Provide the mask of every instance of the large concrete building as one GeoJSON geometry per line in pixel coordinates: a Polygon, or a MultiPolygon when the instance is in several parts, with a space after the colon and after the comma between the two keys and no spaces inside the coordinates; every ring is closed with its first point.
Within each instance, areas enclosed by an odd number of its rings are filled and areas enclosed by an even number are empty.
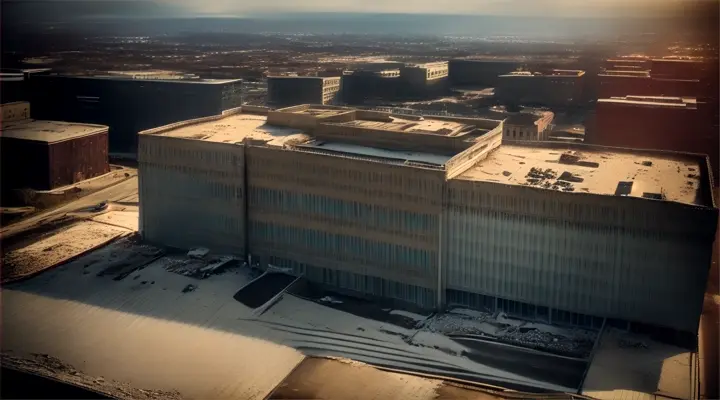
{"type": "Polygon", "coordinates": [[[334,104],[339,100],[341,84],[340,86],[340,76],[332,77],[298,76],[275,76],[267,78],[268,91],[267,104],[276,107],[284,107],[308,103],[328,105],[329,104],[334,104]]]}
{"type": "Polygon", "coordinates": [[[109,125],[110,152],[135,154],[137,150],[137,132],[150,128],[189,119],[218,114],[225,110],[242,105],[241,80],[156,79],[152,76],[143,75],[137,80],[131,74],[127,76],[71,76],[51,75],[37,76],[30,80],[33,118],[109,125]]]}
{"type": "Polygon", "coordinates": [[[47,190],[71,184],[109,172],[108,155],[108,126],[37,120],[30,119],[30,105],[24,102],[2,104],[2,126],[0,130],[0,147],[2,151],[2,182],[3,190],[30,188],[38,190],[47,190]]]}
{"type": "Polygon", "coordinates": [[[564,70],[554,69],[546,73],[541,72],[517,71],[499,76],[495,91],[495,96],[502,104],[511,105],[524,105],[566,108],[580,105],[582,98],[584,71],[576,70],[564,70]]]}
{"type": "Polygon", "coordinates": [[[502,143],[502,121],[450,117],[421,118],[334,107],[305,105],[273,111],[247,107],[225,114],[149,130],[140,134],[140,231],[146,240],[183,248],[203,246],[257,259],[263,267],[270,265],[287,268],[309,280],[361,296],[382,297],[425,308],[439,308],[453,304],[504,311],[521,317],[573,325],[599,327],[605,318],[617,325],[657,326],[693,335],[697,330],[718,215],[712,198],[707,158],[699,155],[520,141],[502,143]]]}

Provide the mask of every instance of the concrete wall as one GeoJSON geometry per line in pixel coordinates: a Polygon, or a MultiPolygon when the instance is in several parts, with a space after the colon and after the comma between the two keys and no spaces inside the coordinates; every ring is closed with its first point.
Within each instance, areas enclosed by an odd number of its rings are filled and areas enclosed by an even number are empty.
{"type": "Polygon", "coordinates": [[[473,293],[576,313],[635,321],[669,327],[688,332],[696,332],[706,282],[717,215],[716,210],[641,199],[564,193],[519,186],[453,180],[448,183],[447,205],[443,212],[443,273],[449,289],[473,293]]]}
{"type": "Polygon", "coordinates": [[[438,220],[444,176],[444,171],[408,167],[288,150],[250,146],[248,150],[248,225],[250,253],[262,263],[292,267],[298,273],[304,273],[310,279],[366,294],[388,297],[430,308],[437,304],[438,220]]]}
{"type": "Polygon", "coordinates": [[[179,139],[143,134],[139,142],[139,160],[140,232],[146,240],[185,249],[201,246],[242,256],[245,255],[245,179],[244,146],[179,139]]]}
{"type": "Polygon", "coordinates": [[[455,156],[445,164],[446,176],[448,180],[458,176],[479,162],[487,157],[490,152],[502,144],[502,136],[501,132],[491,132],[477,139],[476,143],[471,147],[455,156]]]}
{"type": "Polygon", "coordinates": [[[454,137],[440,135],[413,133],[410,139],[407,132],[373,129],[355,126],[338,126],[330,124],[319,124],[313,134],[320,140],[333,141],[363,145],[370,143],[374,146],[387,149],[426,152],[431,151],[436,153],[453,154],[471,147],[473,143],[465,141],[464,136],[454,137]]]}
{"type": "Polygon", "coordinates": [[[2,121],[5,122],[17,121],[26,119],[30,118],[30,103],[26,102],[13,102],[11,103],[2,104],[0,108],[2,111],[2,121]]]}

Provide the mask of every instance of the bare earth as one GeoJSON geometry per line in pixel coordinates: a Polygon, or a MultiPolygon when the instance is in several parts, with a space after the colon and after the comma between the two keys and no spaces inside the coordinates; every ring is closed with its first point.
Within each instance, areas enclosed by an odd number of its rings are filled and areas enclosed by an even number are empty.
{"type": "Polygon", "coordinates": [[[174,392],[155,390],[148,390],[135,388],[126,383],[105,380],[104,378],[90,376],[80,371],[56,358],[48,355],[33,354],[28,357],[19,357],[3,352],[1,358],[2,363],[4,367],[9,367],[39,375],[52,378],[102,393],[117,399],[160,400],[177,400],[182,398],[178,392],[174,392]]]}

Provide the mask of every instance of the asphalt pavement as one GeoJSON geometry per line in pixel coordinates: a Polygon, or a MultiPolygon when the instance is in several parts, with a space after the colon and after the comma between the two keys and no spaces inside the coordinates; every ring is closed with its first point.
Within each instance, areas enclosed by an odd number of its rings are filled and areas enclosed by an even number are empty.
{"type": "Polygon", "coordinates": [[[80,211],[104,201],[113,202],[118,202],[128,198],[132,198],[138,194],[138,177],[134,176],[116,184],[60,206],[47,210],[11,225],[5,226],[0,229],[0,240],[33,227],[42,223],[47,222],[73,212],[80,211]]]}

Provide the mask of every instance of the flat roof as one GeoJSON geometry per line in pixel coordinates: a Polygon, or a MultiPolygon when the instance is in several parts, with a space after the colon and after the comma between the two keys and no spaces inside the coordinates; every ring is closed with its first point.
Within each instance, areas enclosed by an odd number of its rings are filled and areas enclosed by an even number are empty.
{"type": "Polygon", "coordinates": [[[41,75],[41,77],[71,79],[86,79],[109,80],[113,80],[127,82],[136,82],[140,83],[161,82],[183,84],[220,84],[238,82],[243,80],[239,78],[235,79],[135,79],[129,76],[124,76],[120,75],[116,76],[95,76],[73,75],[41,75]]]}
{"type": "Polygon", "coordinates": [[[357,120],[345,122],[333,123],[331,125],[359,127],[369,129],[385,130],[418,134],[432,134],[446,136],[450,136],[455,135],[463,131],[469,131],[475,128],[472,125],[449,121],[429,119],[414,120],[395,117],[391,117],[391,122],[365,120],[357,120]]]}
{"type": "Polygon", "coordinates": [[[267,116],[262,115],[238,113],[218,119],[193,123],[189,122],[185,125],[153,133],[144,133],[160,136],[224,143],[239,143],[246,139],[263,140],[267,141],[267,145],[274,146],[281,146],[291,139],[306,141],[309,137],[299,129],[267,124],[267,116]]]}
{"type": "Polygon", "coordinates": [[[601,99],[597,99],[599,103],[611,103],[635,105],[646,106],[672,108],[683,108],[694,109],[697,105],[697,101],[695,98],[683,97],[645,96],[626,96],[622,97],[614,97],[601,99]]]}
{"type": "Polygon", "coordinates": [[[89,124],[28,119],[24,120],[3,122],[0,133],[0,137],[51,143],[63,141],[105,132],[108,130],[108,126],[89,124]]]}
{"type": "Polygon", "coordinates": [[[268,76],[267,79],[312,79],[321,80],[334,79],[338,79],[341,77],[339,76],[326,77],[314,76],[268,76]]]}
{"type": "Polygon", "coordinates": [[[569,182],[573,192],[606,195],[625,195],[629,197],[651,197],[655,194],[663,194],[663,200],[687,204],[704,205],[700,193],[701,180],[700,161],[684,158],[679,154],[675,157],[671,154],[656,153],[652,155],[641,153],[624,152],[601,149],[585,149],[579,150],[559,144],[552,147],[540,147],[504,144],[490,153],[488,157],[455,179],[494,182],[515,185],[531,186],[551,190],[563,190],[569,182]],[[563,154],[579,157],[579,161],[572,164],[561,163],[560,159],[563,154]],[[551,174],[545,174],[548,169],[551,174]]]}
{"type": "Polygon", "coordinates": [[[418,162],[442,166],[454,156],[443,155],[421,152],[417,152],[393,150],[336,142],[329,142],[314,140],[298,146],[302,148],[315,149],[341,154],[363,156],[386,160],[394,160],[403,162],[408,161],[418,162]]]}

